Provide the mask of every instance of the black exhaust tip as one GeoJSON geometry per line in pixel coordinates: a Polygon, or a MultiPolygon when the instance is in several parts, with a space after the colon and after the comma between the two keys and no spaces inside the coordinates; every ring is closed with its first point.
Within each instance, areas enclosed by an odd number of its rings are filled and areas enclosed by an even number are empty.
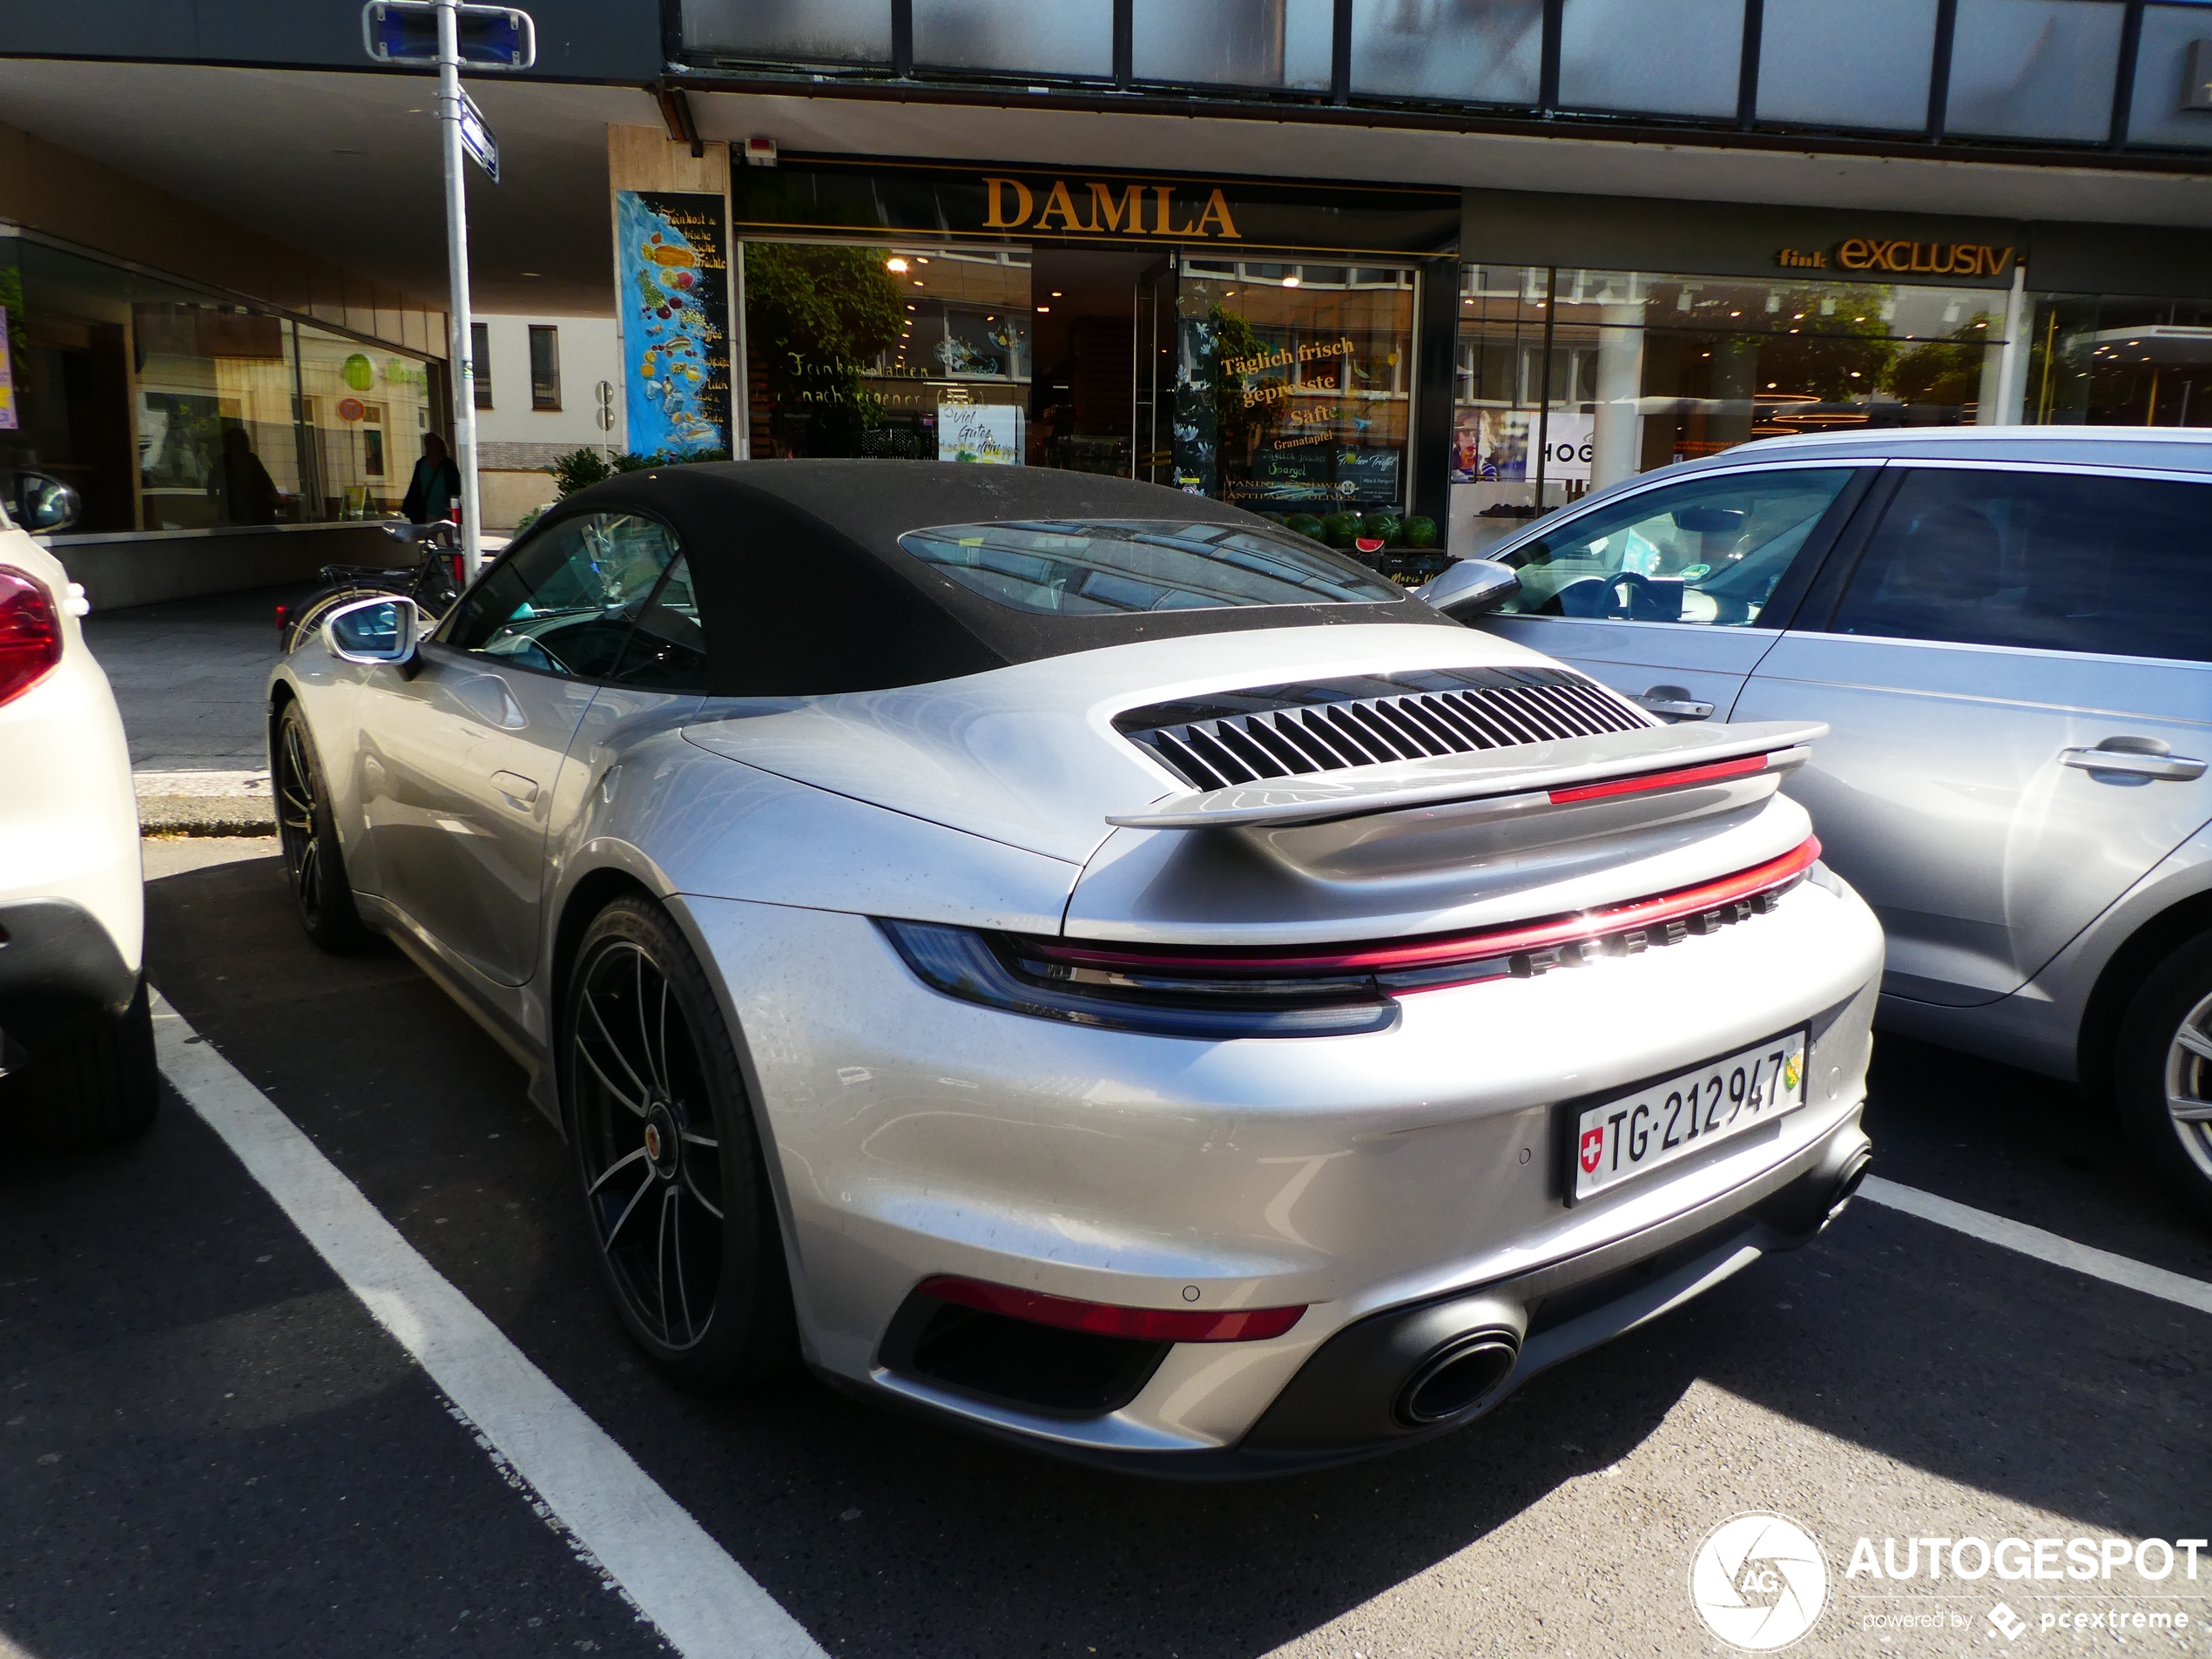
{"type": "Polygon", "coordinates": [[[1518,1361],[1519,1341],[1512,1331],[1494,1329],[1467,1333],[1440,1346],[1420,1363],[1406,1382],[1394,1406],[1394,1415],[1407,1427],[1424,1427],[1465,1414],[1493,1395],[1509,1376],[1518,1361]]]}
{"type": "Polygon", "coordinates": [[[1859,1189],[1870,1170],[1872,1159],[1871,1148],[1862,1147],[1847,1162],[1832,1190],[1827,1218],[1832,1220],[1838,1216],[1859,1189]]]}

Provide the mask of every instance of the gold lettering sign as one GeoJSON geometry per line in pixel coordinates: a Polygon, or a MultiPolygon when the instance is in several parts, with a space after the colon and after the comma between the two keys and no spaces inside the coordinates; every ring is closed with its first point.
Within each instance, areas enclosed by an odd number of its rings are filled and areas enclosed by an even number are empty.
{"type": "MultiPolygon", "coordinates": [[[[1905,239],[1854,237],[1843,239],[1832,251],[1832,265],[1844,270],[1905,275],[1939,275],[1959,277],[1996,277],[2006,273],[2015,253],[2015,247],[1963,242],[1921,242],[1905,239]]],[[[1784,247],[1775,254],[1776,264],[1784,268],[1823,269],[1831,266],[1831,252],[1784,247]]]]}
{"type": "Polygon", "coordinates": [[[1076,187],[1086,196],[1082,207],[1067,181],[1055,179],[1040,198],[1025,182],[1011,177],[986,175],[982,180],[986,193],[985,228],[1088,235],[1180,236],[1213,239],[1243,239],[1221,189],[1211,188],[1191,218],[1187,206],[1176,201],[1177,185],[1133,183],[1122,186],[1086,179],[1076,187]]]}

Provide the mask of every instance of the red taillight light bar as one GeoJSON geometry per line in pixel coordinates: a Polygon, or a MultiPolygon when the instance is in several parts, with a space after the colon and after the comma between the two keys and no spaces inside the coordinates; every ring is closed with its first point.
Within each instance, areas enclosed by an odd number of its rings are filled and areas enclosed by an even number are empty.
{"type": "Polygon", "coordinates": [[[1093,1303],[954,1276],[941,1275],[925,1279],[917,1288],[919,1294],[966,1307],[1047,1325],[1111,1337],[1163,1342],[1223,1342],[1269,1339],[1288,1332],[1305,1311],[1305,1305],[1236,1311],[1168,1310],[1129,1307],[1093,1303]]]}
{"type": "Polygon", "coordinates": [[[60,663],[63,649],[62,617],[45,586],[28,574],[12,567],[0,566],[0,704],[4,704],[28,691],[60,663]]]}
{"type": "Polygon", "coordinates": [[[1547,792],[1551,804],[1561,805],[1682,788],[1748,776],[1767,771],[1774,757],[1762,753],[1703,765],[1641,774],[1547,792]]]}
{"type": "Polygon", "coordinates": [[[1793,886],[1818,858],[1821,848],[1817,838],[1810,838],[1789,853],[1724,877],[1643,899],[1528,923],[1420,941],[1312,952],[1283,952],[1122,949],[1058,941],[1024,940],[1023,954],[1072,967],[1109,970],[1280,975],[1365,973],[1380,975],[1453,968],[1666,927],[1793,886]]]}

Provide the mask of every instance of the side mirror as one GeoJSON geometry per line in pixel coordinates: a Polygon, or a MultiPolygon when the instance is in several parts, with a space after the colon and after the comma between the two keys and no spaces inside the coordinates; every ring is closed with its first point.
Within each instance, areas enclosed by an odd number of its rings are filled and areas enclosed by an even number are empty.
{"type": "Polygon", "coordinates": [[[31,532],[57,532],[75,523],[81,514],[81,502],[76,489],[46,474],[28,470],[16,471],[10,482],[7,504],[9,515],[20,528],[31,532]]]}
{"type": "Polygon", "coordinates": [[[1518,593],[1521,586],[1515,569],[1494,560],[1472,558],[1459,560],[1416,592],[1416,596],[1452,618],[1464,623],[1491,611],[1518,593]]]}
{"type": "Polygon", "coordinates": [[[321,631],[324,644],[332,655],[343,661],[361,664],[400,664],[412,658],[424,631],[422,616],[415,601],[403,596],[362,598],[335,608],[325,617],[321,631]]]}

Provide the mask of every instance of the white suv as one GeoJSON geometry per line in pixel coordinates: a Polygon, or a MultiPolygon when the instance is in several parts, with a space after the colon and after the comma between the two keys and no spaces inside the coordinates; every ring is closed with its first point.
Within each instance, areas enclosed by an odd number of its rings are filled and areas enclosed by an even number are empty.
{"type": "MultiPolygon", "coordinates": [[[[18,1139],[52,1147],[126,1138],[146,1129],[156,1108],[158,1084],[143,958],[144,909],[138,823],[125,731],[108,680],[85,645],[78,621],[88,607],[64,568],[0,507],[0,1121],[18,1139]]],[[[75,518],[73,492],[36,474],[17,474],[5,496],[24,524],[47,530],[75,518]]]]}

